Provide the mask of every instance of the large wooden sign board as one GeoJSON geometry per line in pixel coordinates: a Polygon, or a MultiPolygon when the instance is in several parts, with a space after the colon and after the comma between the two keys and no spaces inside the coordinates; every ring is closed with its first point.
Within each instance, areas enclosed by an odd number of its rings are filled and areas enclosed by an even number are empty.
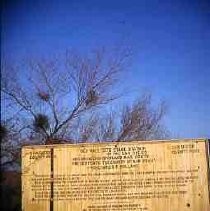
{"type": "Polygon", "coordinates": [[[210,211],[209,197],[208,160],[208,149],[206,140],[172,140],[170,141],[129,142],[64,145],[30,146],[22,148],[22,206],[24,211],[210,211]]]}

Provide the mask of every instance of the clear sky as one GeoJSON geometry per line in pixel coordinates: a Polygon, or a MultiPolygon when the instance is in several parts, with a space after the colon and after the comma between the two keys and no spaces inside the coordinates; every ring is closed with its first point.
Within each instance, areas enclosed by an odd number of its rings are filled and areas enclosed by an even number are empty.
{"type": "Polygon", "coordinates": [[[130,98],[134,98],[144,90],[151,91],[156,99],[163,99],[167,102],[169,109],[165,122],[171,133],[174,138],[210,137],[210,4],[209,0],[164,0],[80,0],[38,0],[34,1],[30,0],[13,0],[4,2],[2,13],[2,20],[1,43],[2,56],[8,59],[17,60],[30,56],[43,55],[50,55],[61,52],[69,48],[73,48],[86,50],[99,46],[110,46],[122,40],[128,40],[126,41],[134,50],[134,57],[131,65],[127,72],[125,83],[127,86],[132,88],[134,92],[130,98]]]}

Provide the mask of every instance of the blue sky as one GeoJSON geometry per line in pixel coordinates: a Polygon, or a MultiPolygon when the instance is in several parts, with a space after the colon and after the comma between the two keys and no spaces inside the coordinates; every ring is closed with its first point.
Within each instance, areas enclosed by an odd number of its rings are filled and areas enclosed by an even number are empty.
{"type": "Polygon", "coordinates": [[[1,48],[3,57],[9,59],[17,61],[23,58],[33,56],[44,56],[65,51],[68,48],[73,48],[81,50],[88,50],[98,46],[111,46],[123,40],[133,49],[134,53],[131,66],[128,69],[124,78],[126,86],[133,91],[124,101],[134,99],[145,90],[152,92],[155,100],[162,99],[167,102],[169,109],[166,117],[165,122],[171,133],[174,138],[210,137],[210,29],[209,25],[210,21],[210,4],[208,0],[176,0],[172,1],[142,0],[111,0],[104,1],[100,0],[83,0],[56,1],[38,0],[34,1],[26,0],[16,0],[5,3],[3,7],[2,18],[1,48]]]}

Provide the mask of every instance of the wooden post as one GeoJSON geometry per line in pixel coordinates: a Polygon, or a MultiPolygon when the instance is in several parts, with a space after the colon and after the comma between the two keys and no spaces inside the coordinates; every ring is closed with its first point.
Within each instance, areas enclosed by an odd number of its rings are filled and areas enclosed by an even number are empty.
{"type": "Polygon", "coordinates": [[[53,193],[54,187],[53,189],[54,183],[53,179],[54,181],[54,149],[52,146],[51,151],[51,167],[50,165],[51,169],[50,168],[51,176],[51,183],[50,198],[50,211],[53,211],[54,210],[53,205],[54,205],[53,196],[54,194],[53,193]]]}

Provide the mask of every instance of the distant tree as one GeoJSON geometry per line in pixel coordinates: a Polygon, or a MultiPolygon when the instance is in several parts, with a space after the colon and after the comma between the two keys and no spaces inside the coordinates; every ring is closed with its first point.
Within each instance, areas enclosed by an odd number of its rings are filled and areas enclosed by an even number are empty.
{"type": "Polygon", "coordinates": [[[129,106],[127,105],[122,106],[122,109],[112,111],[107,113],[95,112],[90,113],[86,119],[78,120],[78,122],[75,126],[75,131],[77,131],[77,137],[76,135],[78,141],[87,142],[92,140],[101,142],[104,141],[117,141],[144,140],[165,139],[168,135],[167,129],[163,126],[162,120],[166,112],[166,106],[163,102],[156,108],[152,107],[151,95],[144,95],[129,106]]]}
{"type": "Polygon", "coordinates": [[[1,151],[0,158],[1,162],[0,171],[0,184],[1,192],[0,197],[1,201],[0,206],[0,210],[20,210],[21,208],[21,186],[20,179],[21,177],[19,172],[17,172],[16,173],[13,178],[13,181],[17,181],[15,183],[11,184],[7,182],[7,173],[14,173],[10,170],[15,170],[17,171],[19,166],[20,166],[20,147],[18,134],[14,129],[12,126],[10,121],[9,121],[2,123],[0,127],[1,139],[1,151]]]}
{"type": "Polygon", "coordinates": [[[0,130],[1,136],[1,152],[0,156],[1,162],[1,169],[3,170],[8,168],[9,167],[14,167],[14,165],[19,165],[20,161],[20,148],[21,146],[19,140],[20,142],[20,139],[18,131],[15,131],[15,129],[13,125],[12,126],[10,122],[3,122],[5,123],[1,123],[1,132],[0,130]]]}

